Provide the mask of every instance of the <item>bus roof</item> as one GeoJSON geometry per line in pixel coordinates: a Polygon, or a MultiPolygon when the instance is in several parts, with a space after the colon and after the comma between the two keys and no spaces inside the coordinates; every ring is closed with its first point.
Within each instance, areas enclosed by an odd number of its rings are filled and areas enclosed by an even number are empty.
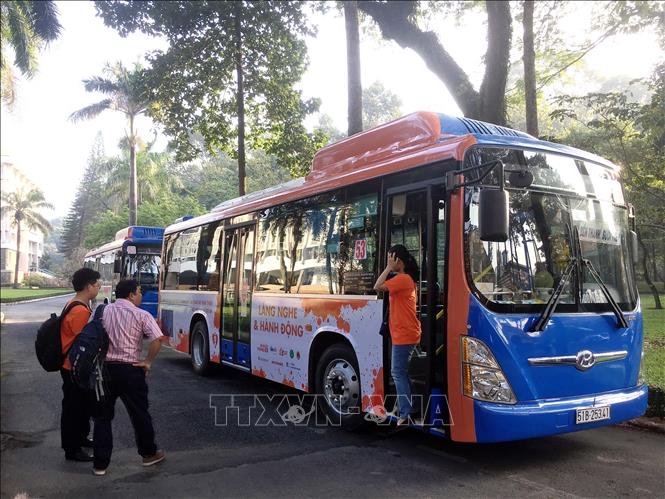
{"type": "Polygon", "coordinates": [[[164,232],[164,228],[159,227],[141,226],[130,226],[116,231],[115,240],[105,244],[86,253],[85,258],[110,251],[132,243],[153,244],[161,244],[164,232]]]}
{"type": "Polygon", "coordinates": [[[216,206],[210,213],[168,226],[164,232],[168,234],[214,221],[248,213],[385,175],[452,158],[462,160],[466,150],[474,144],[520,147],[564,154],[591,161],[616,169],[615,165],[600,157],[568,146],[539,140],[526,133],[493,124],[462,117],[456,117],[430,112],[417,112],[352,136],[323,148],[315,154],[310,172],[307,176],[224,202],[216,206]]]}

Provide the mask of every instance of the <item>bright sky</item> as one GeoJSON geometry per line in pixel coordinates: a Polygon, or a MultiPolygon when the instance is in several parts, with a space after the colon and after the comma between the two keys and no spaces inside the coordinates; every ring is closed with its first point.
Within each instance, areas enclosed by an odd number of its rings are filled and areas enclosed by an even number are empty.
{"type": "MultiPolygon", "coordinates": [[[[48,200],[55,205],[54,217],[66,214],[74,196],[97,132],[102,130],[107,154],[117,153],[117,143],[124,134],[125,124],[123,115],[107,111],[94,120],[73,124],[66,119],[75,110],[102,99],[101,95],[90,94],[84,90],[81,80],[100,73],[105,63],[120,60],[126,65],[139,61],[148,50],[165,47],[163,42],[138,33],[123,39],[96,16],[92,2],[58,2],[63,33],[60,38],[39,55],[39,73],[31,80],[19,79],[17,104],[11,112],[2,106],[1,135],[2,155],[8,157],[43,189],[48,200]]],[[[363,87],[378,81],[401,98],[403,114],[426,109],[460,116],[460,111],[441,82],[428,70],[418,55],[391,42],[377,41],[361,33],[361,62],[363,87]]],[[[310,65],[300,87],[306,97],[318,97],[322,100],[321,111],[330,115],[339,130],[346,130],[346,50],[343,18],[332,13],[318,14],[311,20],[319,26],[317,38],[308,40],[310,65]]],[[[607,76],[628,75],[632,78],[648,75],[660,53],[653,34],[645,33],[636,36],[615,38],[596,49],[586,59],[587,66],[607,76]]],[[[482,75],[481,58],[485,50],[482,21],[484,16],[471,17],[465,26],[458,27],[450,20],[435,26],[444,45],[477,85],[482,75]]],[[[150,138],[153,125],[148,118],[139,121],[138,130],[143,137],[150,138]]],[[[163,138],[156,143],[157,149],[163,148],[167,141],[163,138]]],[[[520,23],[514,23],[514,30],[521,29],[520,23]]],[[[316,117],[307,121],[315,124],[316,117]]]]}

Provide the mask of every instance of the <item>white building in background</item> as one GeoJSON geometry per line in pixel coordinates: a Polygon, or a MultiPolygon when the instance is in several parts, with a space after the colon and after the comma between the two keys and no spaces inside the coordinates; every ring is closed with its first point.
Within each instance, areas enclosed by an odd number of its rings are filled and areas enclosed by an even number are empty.
{"type": "MultiPolygon", "coordinates": [[[[22,282],[26,273],[37,271],[39,262],[44,250],[44,234],[37,230],[32,230],[25,226],[21,227],[21,241],[18,282],[22,282]]],[[[13,276],[15,268],[16,256],[17,228],[12,225],[9,217],[3,217],[0,223],[0,276],[2,284],[13,282],[13,276]]],[[[3,193],[10,193],[18,190],[29,191],[39,187],[27,177],[10,161],[8,157],[3,155],[1,163],[0,178],[0,188],[3,193]]]]}

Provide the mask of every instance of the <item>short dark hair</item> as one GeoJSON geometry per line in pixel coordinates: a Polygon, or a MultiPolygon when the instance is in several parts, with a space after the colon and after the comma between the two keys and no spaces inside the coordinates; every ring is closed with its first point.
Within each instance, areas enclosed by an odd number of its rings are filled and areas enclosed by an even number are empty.
{"type": "Polygon", "coordinates": [[[93,284],[101,277],[100,273],[90,268],[82,268],[74,272],[71,280],[74,290],[77,292],[83,291],[88,284],[93,284]]]}
{"type": "Polygon", "coordinates": [[[131,279],[125,279],[118,282],[115,289],[115,298],[128,298],[131,293],[135,293],[138,289],[139,285],[138,281],[131,279]]]}

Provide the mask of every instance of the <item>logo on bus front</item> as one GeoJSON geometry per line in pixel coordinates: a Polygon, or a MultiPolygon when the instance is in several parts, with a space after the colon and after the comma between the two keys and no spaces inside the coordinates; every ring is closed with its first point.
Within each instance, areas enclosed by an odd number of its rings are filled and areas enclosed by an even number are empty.
{"type": "Polygon", "coordinates": [[[587,370],[594,366],[595,362],[595,358],[593,353],[588,350],[584,350],[577,353],[576,358],[576,365],[575,363],[577,369],[583,371],[587,370]]]}

